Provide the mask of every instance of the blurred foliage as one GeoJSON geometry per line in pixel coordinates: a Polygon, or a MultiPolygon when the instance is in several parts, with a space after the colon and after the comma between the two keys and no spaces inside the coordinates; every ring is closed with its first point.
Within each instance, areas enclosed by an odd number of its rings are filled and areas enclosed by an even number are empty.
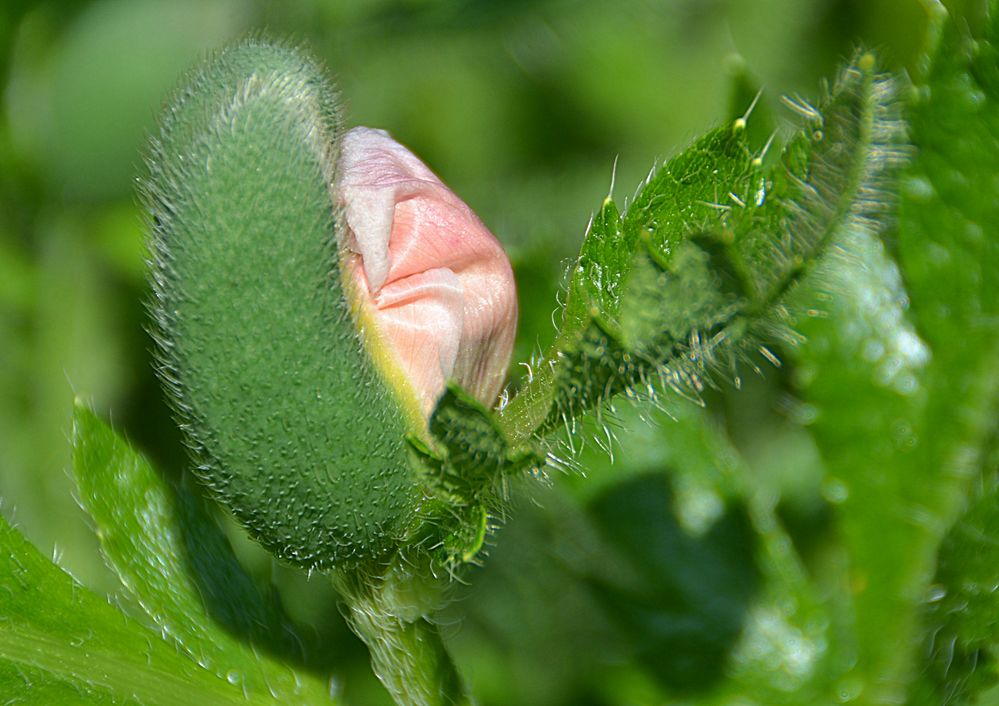
{"type": "MultiPolygon", "coordinates": [[[[859,42],[876,47],[889,66],[924,78],[932,0],[510,0],[359,0],[352,2],[253,0],[6,0],[0,7],[0,486],[4,514],[35,544],[99,593],[117,585],[98,557],[96,541],[69,489],[69,435],[74,393],[82,394],[163,468],[179,476],[186,457],[151,370],[145,311],[143,224],[132,190],[144,143],[164,96],[183,70],[210,48],[258,28],[299,39],[329,64],[341,87],[350,123],[384,127],[426,160],[489,224],[512,253],[523,311],[515,360],[524,361],[552,339],[556,289],[583,236],[588,215],[610,190],[623,202],[658,157],[669,157],[707,127],[742,114],[762,86],[755,124],[786,124],[781,94],[809,94],[859,42]]],[[[889,253],[870,235],[856,234],[855,249],[867,253],[873,270],[848,270],[823,316],[801,317],[811,343],[759,377],[747,362],[741,389],[707,390],[708,413],[681,400],[649,415],[622,408],[610,428],[614,461],[592,443],[579,462],[587,477],[569,475],[542,489],[515,489],[519,506],[441,620],[460,666],[483,705],[710,703],[800,703],[810,693],[858,699],[864,680],[854,674],[834,684],[811,684],[813,673],[846,674],[858,660],[879,670],[921,632],[914,619],[890,626],[877,616],[933,562],[928,556],[962,510],[963,488],[978,482],[980,499],[945,540],[954,562],[939,565],[927,614],[929,667],[920,684],[928,704],[988,685],[987,625],[961,625],[963,606],[973,602],[995,615],[994,539],[968,529],[994,525],[996,456],[961,458],[962,449],[933,443],[937,425],[950,425],[950,439],[978,439],[991,418],[970,400],[954,415],[953,396],[973,392],[988,361],[988,347],[950,345],[996,327],[988,312],[961,310],[966,288],[940,295],[939,280],[985,287],[994,282],[995,265],[966,248],[969,260],[947,263],[953,245],[926,236],[889,253]],[[908,383],[907,366],[925,372],[918,410],[897,395],[908,383]],[[860,389],[869,401],[860,417],[835,417],[860,389]],[[956,457],[963,476],[939,478],[936,464],[956,457]],[[980,278],[952,278],[970,263],[984,267],[980,278]],[[847,549],[871,572],[850,572],[847,549]],[[913,278],[903,282],[891,259],[897,255],[913,278]],[[862,621],[854,644],[844,614],[862,621]],[[931,345],[932,357],[911,344],[916,333],[931,345]],[[925,317],[910,321],[908,296],[925,317]]],[[[313,659],[331,665],[349,704],[387,703],[369,671],[367,653],[345,628],[332,590],[272,561],[229,526],[230,536],[247,567],[275,584],[292,619],[315,627],[313,659]]],[[[926,183],[972,225],[997,225],[960,202],[961,185],[933,160],[949,152],[946,142],[910,172],[902,219],[926,204],[926,183]]],[[[929,110],[913,124],[928,141],[949,139],[963,124],[936,126],[929,110]]],[[[957,85],[954,108],[976,117],[987,140],[998,113],[978,114],[957,85]]],[[[964,0],[972,31],[986,3],[964,0]]],[[[980,179],[995,179],[995,166],[983,165],[980,179]]]]}

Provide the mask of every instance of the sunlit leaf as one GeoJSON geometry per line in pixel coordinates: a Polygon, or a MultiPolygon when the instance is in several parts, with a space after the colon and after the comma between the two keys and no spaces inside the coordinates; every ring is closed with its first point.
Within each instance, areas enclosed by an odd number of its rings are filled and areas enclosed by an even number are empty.
{"type": "Polygon", "coordinates": [[[287,703],[329,703],[328,689],[323,682],[280,661],[296,658],[291,649],[295,633],[269,595],[264,595],[238,563],[226,538],[199,496],[185,485],[170,482],[86,407],[78,403],[75,411],[73,441],[73,465],[83,504],[94,520],[104,554],[126,589],[168,638],[173,640],[200,665],[252,694],[270,695],[287,703]]]}
{"type": "Polygon", "coordinates": [[[79,584],[42,555],[0,517],[0,693],[11,703],[54,703],[121,704],[138,702],[152,706],[174,706],[179,703],[246,704],[274,704],[268,696],[246,697],[241,686],[228,683],[179,652],[169,643],[79,584]]]}

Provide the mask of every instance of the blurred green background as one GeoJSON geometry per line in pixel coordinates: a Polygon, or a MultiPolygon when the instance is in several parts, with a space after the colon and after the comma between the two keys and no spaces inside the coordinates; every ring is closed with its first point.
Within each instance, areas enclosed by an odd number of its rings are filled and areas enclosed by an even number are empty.
{"type": "MultiPolygon", "coordinates": [[[[186,457],[151,369],[145,314],[143,221],[134,192],[144,144],[166,95],[184,70],[211,48],[257,30],[302,42],[326,61],[342,90],[349,123],[386,128],[425,159],[482,217],[507,247],[517,274],[522,314],[515,360],[522,363],[551,340],[558,288],[593,212],[611,187],[620,203],[659,159],[667,158],[707,128],[743,111],[762,85],[761,114],[782,123],[781,94],[816,95],[819,81],[859,44],[876,47],[890,67],[913,68],[928,25],[925,4],[917,0],[366,0],[118,0],[29,2],[6,0],[0,6],[0,466],[1,511],[83,582],[101,591],[115,588],[98,557],[95,538],[73,497],[67,440],[73,395],[86,399],[170,473],[180,473],[186,457]]],[[[583,454],[589,478],[570,476],[514,493],[522,497],[505,528],[492,539],[489,561],[472,571],[443,619],[460,664],[483,704],[653,703],[664,694],[683,694],[719,680],[756,581],[745,514],[664,476],[677,446],[661,413],[650,424],[623,410],[613,464],[595,448],[583,454]],[[598,547],[609,543],[647,569],[645,585],[672,586],[670,595],[643,596],[602,574],[614,571],[598,547]],[[659,575],[657,541],[670,557],[681,551],[702,573],[659,575]],[[702,583],[727,586],[707,604],[695,598],[702,583]],[[706,534],[690,530],[708,521],[706,534]],[[675,516],[656,509],[680,507],[675,516]]],[[[785,385],[788,372],[770,369],[765,377],[747,376],[747,390],[710,392],[709,409],[754,475],[770,486],[804,559],[821,544],[826,513],[818,458],[785,385]]],[[[290,609],[315,628],[318,657],[336,666],[336,678],[355,704],[384,704],[358,643],[345,632],[334,597],[323,583],[275,566],[245,541],[239,544],[246,559],[281,586],[290,609]]]]}

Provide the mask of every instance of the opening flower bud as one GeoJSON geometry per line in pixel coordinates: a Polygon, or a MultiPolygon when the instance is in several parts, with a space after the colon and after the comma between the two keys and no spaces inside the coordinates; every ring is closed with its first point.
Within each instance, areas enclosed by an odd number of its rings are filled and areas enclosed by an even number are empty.
{"type": "Polygon", "coordinates": [[[495,401],[505,378],[515,336],[517,309],[514,281],[509,262],[497,240],[470,209],[424,163],[383,131],[362,127],[347,131],[342,142],[337,193],[346,221],[344,270],[353,281],[357,308],[371,350],[380,352],[376,358],[404,401],[417,406],[424,418],[430,414],[447,381],[452,379],[488,407],[495,401]]]}
{"type": "Polygon", "coordinates": [[[486,404],[493,402],[503,381],[513,339],[516,313],[512,274],[498,243],[479,221],[418,159],[380,132],[361,128],[342,138],[336,94],[314,62],[292,47],[252,38],[221,51],[193,73],[168,106],[150,150],[144,196],[150,223],[152,304],[161,373],[205,484],[266,547],[283,559],[314,569],[383,560],[419,526],[428,480],[407,449],[405,433],[422,429],[447,380],[455,380],[486,404]]]}

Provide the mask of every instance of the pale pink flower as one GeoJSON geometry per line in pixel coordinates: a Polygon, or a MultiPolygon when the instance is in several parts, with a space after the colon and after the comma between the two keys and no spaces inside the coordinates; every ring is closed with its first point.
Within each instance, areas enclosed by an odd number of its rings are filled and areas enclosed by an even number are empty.
{"type": "Polygon", "coordinates": [[[382,130],[359,127],[348,131],[343,139],[337,194],[348,227],[344,239],[346,277],[354,282],[361,324],[370,342],[374,338],[375,358],[389,378],[402,378],[425,420],[433,409],[448,380],[455,381],[484,404],[493,405],[504,382],[515,336],[517,305],[514,281],[509,262],[498,241],[475,215],[425,164],[382,130]],[[386,356],[380,349],[388,348],[394,354],[386,356]]]}

